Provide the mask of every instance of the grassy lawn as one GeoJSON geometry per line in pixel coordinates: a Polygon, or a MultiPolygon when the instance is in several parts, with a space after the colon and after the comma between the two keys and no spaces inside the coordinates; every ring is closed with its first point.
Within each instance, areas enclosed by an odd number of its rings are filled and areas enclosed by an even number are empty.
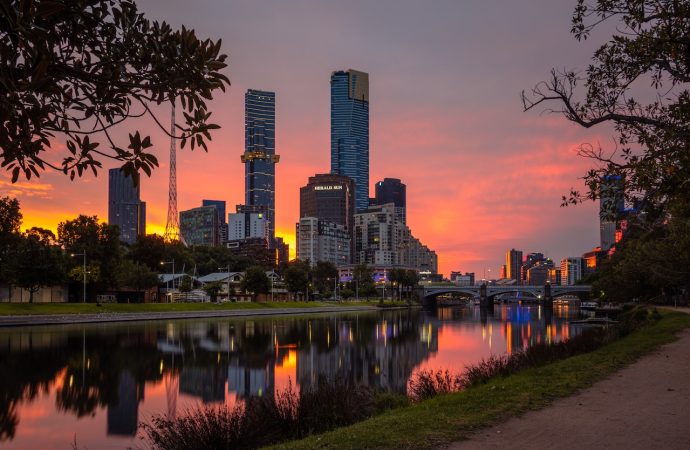
{"type": "Polygon", "coordinates": [[[544,366],[524,371],[512,376],[496,379],[484,385],[458,393],[441,396],[410,406],[396,409],[356,424],[302,440],[276,445],[275,448],[301,449],[324,448],[353,449],[369,448],[384,449],[408,449],[431,448],[466,438],[472,430],[490,425],[502,419],[546,406],[557,398],[567,396],[578,390],[586,387],[634,361],[643,355],[675,339],[675,333],[690,325],[690,315],[679,313],[665,313],[660,321],[598,350],[544,366]]]}
{"type": "MultiPolygon", "coordinates": [[[[0,315],[48,315],[71,314],[118,313],[153,312],[217,311],[255,309],[288,308],[339,307],[368,306],[378,306],[378,301],[318,302],[250,302],[217,304],[207,303],[183,303],[161,304],[154,303],[144,304],[104,304],[100,307],[92,303],[38,303],[34,304],[24,303],[0,303],[0,315]]],[[[405,302],[393,302],[387,301],[384,306],[404,306],[405,302]]]]}

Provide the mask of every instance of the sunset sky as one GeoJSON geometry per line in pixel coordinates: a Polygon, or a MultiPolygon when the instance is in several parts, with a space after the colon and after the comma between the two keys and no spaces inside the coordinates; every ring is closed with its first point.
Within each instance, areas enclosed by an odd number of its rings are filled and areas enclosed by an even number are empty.
{"type": "MultiPolygon", "coordinates": [[[[248,88],[276,91],[276,152],[282,156],[276,170],[277,235],[286,237],[294,250],[294,225],[299,215],[299,189],[311,175],[330,170],[330,73],[334,70],[352,68],[370,73],[370,185],[385,177],[401,178],[407,185],[408,222],[415,236],[438,253],[440,271],[447,276],[451,270],[472,271],[495,278],[509,248],[543,252],[555,259],[582,254],[598,244],[597,204],[560,208],[560,199],[572,186],[582,187],[581,177],[592,163],[575,155],[579,143],[612,143],[607,129],[583,130],[559,116],[522,111],[519,94],[545,78],[552,67],[585,69],[595,47],[606,37],[596,33],[588,42],[578,43],[569,33],[574,1],[533,0],[524,2],[490,0],[408,1],[320,1],[139,0],[139,7],[148,17],[195,29],[200,38],[223,39],[223,52],[229,55],[228,75],[233,85],[210,104],[215,122],[222,126],[213,136],[208,152],[183,150],[178,155],[178,210],[200,206],[202,198],[227,200],[229,213],[244,199],[244,168],[239,159],[244,149],[244,93],[248,88]]],[[[39,179],[11,184],[6,173],[0,179],[0,194],[17,196],[22,204],[25,227],[40,226],[56,229],[58,223],[82,213],[107,218],[107,170],[97,176],[88,175],[74,182],[58,173],[46,173],[39,179]]],[[[164,231],[167,204],[168,140],[147,121],[139,121],[118,130],[123,137],[136,126],[151,134],[161,165],[152,177],[142,181],[142,199],[147,202],[148,233],[164,231]]]]}

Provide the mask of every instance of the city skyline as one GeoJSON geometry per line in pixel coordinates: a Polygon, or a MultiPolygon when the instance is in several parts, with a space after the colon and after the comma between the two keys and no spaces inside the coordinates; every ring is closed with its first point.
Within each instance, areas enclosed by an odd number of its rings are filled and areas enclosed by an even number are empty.
{"type": "MultiPolygon", "coordinates": [[[[452,270],[498,273],[506,248],[541,251],[556,260],[581,254],[599,243],[598,205],[593,203],[561,210],[559,197],[577,185],[589,162],[574,155],[578,144],[590,141],[607,142],[607,135],[587,134],[558,117],[521,112],[518,94],[540,80],[550,67],[560,62],[586,66],[591,45],[578,43],[568,34],[571,6],[542,3],[514,11],[511,4],[493,18],[493,38],[471,23],[496,13],[498,2],[489,2],[485,11],[471,5],[439,4],[432,9],[400,2],[393,17],[379,29],[372,25],[385,5],[359,5],[353,13],[338,18],[339,28],[352,24],[359,16],[371,15],[358,30],[362,36],[350,43],[339,43],[329,52],[333,40],[324,30],[333,23],[326,14],[343,8],[329,4],[308,13],[322,19],[303,33],[287,34],[270,56],[276,58],[277,76],[260,70],[260,50],[286,28],[281,24],[265,38],[252,41],[260,30],[251,30],[250,12],[267,6],[240,4],[228,6],[209,2],[200,8],[180,3],[168,8],[151,2],[140,2],[141,9],[175,25],[182,23],[196,29],[199,36],[222,37],[231,57],[229,73],[233,86],[210,104],[217,122],[223,127],[209,144],[209,154],[185,149],[178,153],[179,211],[198,206],[203,198],[219,198],[231,205],[241,203],[244,196],[241,169],[236,161],[243,148],[242,97],[247,88],[262,88],[277,92],[281,99],[277,107],[277,132],[281,137],[281,175],[277,181],[277,235],[287,237],[293,250],[300,188],[313,173],[325,173],[329,166],[329,73],[350,66],[370,73],[372,98],[369,182],[391,177],[400,178],[408,187],[407,219],[416,236],[439,253],[440,271],[446,275],[452,270]],[[306,36],[323,30],[325,42],[312,42],[308,47],[317,57],[307,64],[295,52],[306,36]],[[522,30],[519,37],[510,18],[545,19],[536,30],[522,30]],[[465,64],[458,66],[443,51],[423,53],[448,39],[447,48],[456,48],[465,64]],[[484,40],[482,51],[475,51],[464,33],[475,33],[476,42],[484,40]],[[400,45],[394,43],[405,31],[415,35],[416,43],[403,39],[400,45]],[[406,45],[421,54],[404,63],[406,45]],[[225,17],[231,24],[220,28],[217,16],[225,17]],[[496,87],[492,92],[480,79],[480,74],[496,87]],[[565,50],[573,55],[566,60],[561,55],[565,50]],[[445,71],[434,68],[442,61],[445,71]],[[300,68],[287,74],[287,67],[300,68]]],[[[97,179],[90,175],[73,183],[61,175],[49,173],[36,180],[11,185],[5,174],[1,180],[3,193],[19,196],[24,213],[24,227],[41,226],[55,229],[58,223],[82,213],[107,218],[107,173],[104,168],[97,179]]],[[[167,195],[167,139],[150,130],[161,165],[151,178],[142,177],[142,196],[147,199],[149,232],[163,233],[167,195]]],[[[293,26],[298,17],[275,4],[284,14],[274,14],[293,26]]]]}

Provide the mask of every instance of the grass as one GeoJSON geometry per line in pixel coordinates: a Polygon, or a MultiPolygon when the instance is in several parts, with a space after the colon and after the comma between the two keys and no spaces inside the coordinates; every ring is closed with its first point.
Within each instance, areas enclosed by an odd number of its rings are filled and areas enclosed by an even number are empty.
{"type": "MultiPolygon", "coordinates": [[[[216,304],[212,303],[175,303],[163,304],[159,303],[131,304],[104,304],[100,306],[90,303],[0,303],[0,316],[21,315],[48,315],[81,314],[162,312],[182,312],[264,309],[281,308],[351,307],[362,306],[380,306],[379,301],[364,301],[328,302],[321,301],[303,302],[292,301],[284,302],[249,302],[216,304]]],[[[404,306],[406,302],[393,302],[387,301],[384,306],[404,306]]]]}
{"type": "Polygon", "coordinates": [[[353,449],[367,448],[382,449],[419,449],[432,448],[467,438],[473,430],[490,425],[505,418],[549,405],[554,399],[567,396],[594,383],[666,343],[673,341],[677,332],[690,325],[690,315],[679,313],[664,313],[660,320],[592,352],[535,368],[525,370],[507,377],[499,377],[479,386],[457,393],[442,395],[405,407],[394,409],[359,423],[305,439],[276,445],[280,449],[322,448],[353,449]]]}

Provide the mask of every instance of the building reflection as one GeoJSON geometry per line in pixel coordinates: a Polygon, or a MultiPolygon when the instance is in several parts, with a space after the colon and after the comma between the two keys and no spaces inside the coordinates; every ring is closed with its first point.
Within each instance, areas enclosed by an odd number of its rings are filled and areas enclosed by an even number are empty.
{"type": "Polygon", "coordinates": [[[313,386],[322,378],[365,384],[379,390],[404,393],[412,372],[439,351],[439,331],[445,327],[461,327],[467,330],[467,338],[483,340],[490,350],[498,339],[505,340],[507,351],[514,352],[536,343],[564,339],[571,335],[567,320],[575,317],[572,310],[558,309],[548,312],[536,307],[527,308],[498,305],[492,310],[473,308],[440,308],[432,313],[411,309],[368,313],[305,317],[294,316],[236,320],[208,320],[14,329],[0,329],[0,436],[0,440],[12,440],[20,424],[18,405],[32,405],[40,395],[48,394],[54,402],[54,409],[83,420],[103,411],[107,418],[106,433],[111,436],[135,436],[139,421],[150,419],[139,417],[140,404],[146,401],[145,388],[164,386],[167,418],[176,418],[180,393],[207,403],[231,403],[254,396],[273,395],[283,387],[276,378],[289,376],[292,383],[304,387],[313,386]]]}

